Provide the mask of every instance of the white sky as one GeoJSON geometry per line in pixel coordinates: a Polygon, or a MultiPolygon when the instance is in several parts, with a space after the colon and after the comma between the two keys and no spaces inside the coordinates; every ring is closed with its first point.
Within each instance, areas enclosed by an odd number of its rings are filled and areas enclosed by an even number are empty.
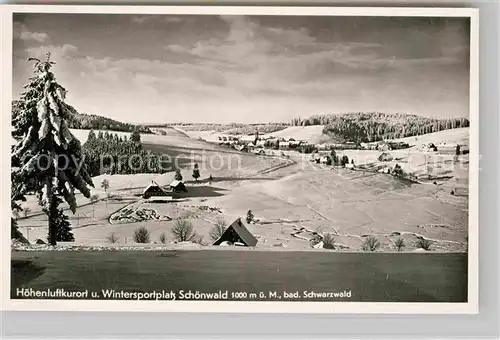
{"type": "Polygon", "coordinates": [[[96,15],[84,14],[16,14],[14,26],[14,91],[19,93],[33,70],[25,60],[27,56],[41,57],[49,50],[56,64],[53,70],[58,80],[68,91],[68,102],[80,112],[98,114],[126,122],[150,123],[185,122],[259,122],[288,121],[293,117],[327,113],[366,111],[399,112],[435,117],[469,117],[469,32],[467,19],[344,17],[260,17],[96,15]]]}

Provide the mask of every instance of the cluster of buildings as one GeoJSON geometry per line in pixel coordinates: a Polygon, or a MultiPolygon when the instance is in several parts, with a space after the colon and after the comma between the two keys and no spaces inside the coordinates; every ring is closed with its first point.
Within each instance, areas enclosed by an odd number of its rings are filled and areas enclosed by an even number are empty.
{"type": "Polygon", "coordinates": [[[171,200],[177,198],[183,194],[187,192],[187,188],[183,181],[175,180],[168,185],[164,187],[160,186],[157,182],[153,181],[147,186],[144,189],[142,195],[143,199],[151,199],[160,198],[163,200],[171,200]]]}
{"type": "Polygon", "coordinates": [[[420,147],[421,150],[425,152],[438,152],[441,154],[456,154],[454,155],[466,154],[469,152],[468,147],[467,145],[461,145],[454,143],[448,143],[444,142],[436,145],[434,143],[430,143],[424,144],[420,147]]]}
{"type": "Polygon", "coordinates": [[[409,144],[404,142],[388,141],[382,141],[366,143],[345,142],[343,143],[323,143],[313,144],[303,140],[297,140],[293,138],[261,137],[254,136],[219,136],[218,139],[219,145],[226,146],[241,151],[253,152],[258,153],[262,153],[261,149],[268,148],[266,149],[284,150],[297,149],[301,147],[308,146],[318,151],[339,150],[351,150],[355,149],[364,150],[375,150],[386,151],[410,148],[409,144]]]}
{"type": "Polygon", "coordinates": [[[409,143],[404,142],[388,141],[380,141],[376,142],[364,143],[359,144],[361,149],[370,150],[375,150],[386,151],[402,149],[406,149],[410,147],[409,143]]]}
{"type": "Polygon", "coordinates": [[[241,137],[231,136],[219,136],[218,141],[219,145],[226,146],[234,149],[240,151],[253,152],[259,154],[265,154],[265,149],[285,150],[297,148],[310,144],[306,141],[300,140],[298,141],[293,138],[285,139],[286,138],[268,137],[263,137],[245,136],[241,137]]]}

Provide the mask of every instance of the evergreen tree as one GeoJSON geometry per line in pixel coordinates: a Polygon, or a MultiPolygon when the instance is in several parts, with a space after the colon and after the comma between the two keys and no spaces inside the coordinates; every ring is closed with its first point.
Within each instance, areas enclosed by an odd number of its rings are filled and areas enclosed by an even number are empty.
{"type": "Polygon", "coordinates": [[[130,140],[134,142],[139,143],[141,142],[141,138],[140,134],[138,130],[134,130],[136,131],[133,131],[130,137],[130,140]]]}
{"type": "MultiPolygon", "coordinates": [[[[72,242],[75,240],[71,229],[71,225],[68,219],[68,216],[64,214],[64,209],[58,208],[55,214],[54,219],[54,223],[56,226],[57,231],[56,238],[55,242],[51,242],[51,237],[52,237],[49,233],[48,242],[53,245],[56,242],[72,242]]],[[[54,198],[58,205],[63,201],[58,197],[54,197],[54,198]]]]}
{"type": "Polygon", "coordinates": [[[258,141],[259,141],[259,134],[258,129],[255,133],[254,145],[256,146],[258,141]]]}
{"type": "Polygon", "coordinates": [[[108,188],[109,190],[110,185],[108,180],[107,179],[103,179],[101,183],[101,187],[105,190],[106,195],[107,193],[108,188]]]}
{"type": "Polygon", "coordinates": [[[183,180],[183,178],[180,170],[178,169],[175,170],[174,180],[181,181],[183,180]]]}
{"type": "Polygon", "coordinates": [[[250,210],[248,210],[246,218],[246,222],[249,223],[251,223],[254,219],[254,215],[252,211],[250,210]]]}
{"type": "Polygon", "coordinates": [[[75,188],[86,197],[90,197],[90,192],[88,186],[94,186],[87,170],[80,142],[73,136],[68,127],[67,121],[71,118],[71,113],[64,101],[66,93],[65,89],[57,83],[54,74],[50,71],[55,62],[50,62],[50,53],[44,61],[32,57],[27,61],[35,61],[34,70],[35,76],[30,78],[21,97],[20,109],[13,121],[13,137],[17,140],[11,154],[11,162],[15,173],[15,177],[21,183],[18,195],[23,196],[30,191],[37,194],[39,203],[48,217],[49,236],[50,244],[55,245],[57,241],[58,226],[62,225],[61,216],[58,206],[62,200],[58,198],[62,196],[69,205],[72,212],[76,212],[75,188]]]}
{"type": "Polygon", "coordinates": [[[199,167],[197,163],[195,163],[194,166],[192,176],[195,180],[197,183],[198,179],[199,177],[200,179],[200,174],[199,167]]]}
{"type": "Polygon", "coordinates": [[[404,172],[402,168],[399,164],[396,164],[393,169],[392,173],[395,177],[402,178],[404,177],[404,172]]]}
{"type": "Polygon", "coordinates": [[[335,150],[332,149],[330,152],[331,163],[333,163],[333,165],[338,165],[339,162],[338,157],[336,154],[335,150]]]}
{"type": "Polygon", "coordinates": [[[345,167],[346,164],[349,164],[349,160],[347,155],[343,155],[341,159],[341,166],[345,167]]]}
{"type": "Polygon", "coordinates": [[[90,198],[92,205],[92,216],[94,219],[95,215],[95,204],[98,200],[99,196],[95,194],[90,197],[90,198]]]}
{"type": "Polygon", "coordinates": [[[88,143],[92,143],[95,142],[96,138],[97,138],[95,133],[93,129],[91,129],[88,136],[87,141],[88,143]]]}
{"type": "Polygon", "coordinates": [[[19,212],[23,210],[18,202],[19,201],[26,201],[25,195],[20,194],[20,190],[22,183],[15,177],[17,172],[12,172],[11,183],[12,183],[11,188],[11,208],[13,215],[11,218],[11,239],[18,239],[23,237],[22,233],[18,230],[17,219],[19,212]]]}

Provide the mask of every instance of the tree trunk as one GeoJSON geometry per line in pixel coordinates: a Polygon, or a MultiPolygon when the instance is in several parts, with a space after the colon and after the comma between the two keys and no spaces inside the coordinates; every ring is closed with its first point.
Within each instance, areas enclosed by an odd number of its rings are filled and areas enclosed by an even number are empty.
{"type": "Polygon", "coordinates": [[[49,244],[55,246],[57,243],[57,224],[55,223],[55,219],[57,215],[57,205],[54,199],[52,191],[52,187],[51,183],[49,183],[48,190],[49,207],[48,212],[49,236],[48,238],[49,244]]]}

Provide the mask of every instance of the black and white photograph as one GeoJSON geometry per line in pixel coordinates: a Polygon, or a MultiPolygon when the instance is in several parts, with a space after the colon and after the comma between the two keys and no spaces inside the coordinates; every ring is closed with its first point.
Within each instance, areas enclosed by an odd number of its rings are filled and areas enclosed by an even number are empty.
{"type": "Polygon", "coordinates": [[[122,309],[172,311],[296,311],[324,312],[345,311],[410,311],[477,312],[478,158],[477,11],[465,9],[275,8],[164,7],[156,11],[139,6],[125,10],[71,10],[72,6],[46,6],[39,10],[28,10],[11,10],[9,21],[2,24],[10,77],[2,79],[11,91],[2,97],[2,139],[10,148],[11,163],[3,162],[2,179],[11,192],[4,192],[4,225],[11,224],[3,265],[5,293],[12,309],[93,310],[122,309]]]}

